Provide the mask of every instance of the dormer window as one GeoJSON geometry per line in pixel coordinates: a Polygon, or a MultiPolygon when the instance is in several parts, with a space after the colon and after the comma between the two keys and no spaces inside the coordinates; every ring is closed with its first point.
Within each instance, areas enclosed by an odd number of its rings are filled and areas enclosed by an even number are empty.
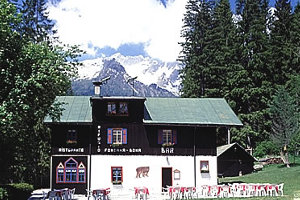
{"type": "Polygon", "coordinates": [[[120,102],[119,111],[120,114],[123,115],[128,115],[128,104],[125,102],[120,102]]]}
{"type": "Polygon", "coordinates": [[[120,103],[112,102],[108,102],[107,105],[107,115],[108,115],[112,116],[110,115],[123,116],[127,116],[128,114],[128,103],[126,102],[118,102],[120,103]]]}
{"type": "Polygon", "coordinates": [[[117,113],[116,104],[117,103],[109,102],[107,108],[107,114],[111,115],[115,115],[117,113]]]}

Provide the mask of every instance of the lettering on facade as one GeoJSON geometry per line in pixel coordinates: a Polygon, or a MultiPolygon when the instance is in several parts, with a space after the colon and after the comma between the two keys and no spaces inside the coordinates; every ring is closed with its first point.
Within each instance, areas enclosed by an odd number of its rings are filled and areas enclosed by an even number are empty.
{"type": "Polygon", "coordinates": [[[58,152],[67,153],[84,153],[84,148],[60,148],[59,147],[58,152]]]}
{"type": "Polygon", "coordinates": [[[142,151],[142,149],[140,148],[104,148],[104,152],[111,153],[128,153],[126,152],[133,153],[141,153],[142,151]]]}
{"type": "Polygon", "coordinates": [[[100,149],[101,143],[101,126],[98,126],[97,129],[97,151],[98,153],[101,152],[101,147],[100,149]]]}
{"type": "Polygon", "coordinates": [[[162,147],[161,149],[161,153],[166,154],[173,154],[174,152],[174,148],[166,148],[162,147]]]}

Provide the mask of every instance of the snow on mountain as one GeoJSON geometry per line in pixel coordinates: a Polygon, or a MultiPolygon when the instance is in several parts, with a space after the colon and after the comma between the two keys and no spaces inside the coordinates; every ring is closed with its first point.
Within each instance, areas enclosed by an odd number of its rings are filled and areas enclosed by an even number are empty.
{"type": "Polygon", "coordinates": [[[82,62],[83,65],[78,68],[79,75],[78,80],[91,79],[96,78],[99,74],[103,68],[104,61],[109,60],[114,60],[119,63],[123,66],[127,74],[131,77],[137,77],[137,81],[138,81],[148,86],[155,85],[172,93],[177,96],[179,95],[179,88],[180,84],[179,73],[180,66],[178,62],[163,62],[159,60],[148,57],[141,56],[124,56],[118,53],[108,57],[106,57],[89,60],[86,60],[82,62]]]}
{"type": "Polygon", "coordinates": [[[110,76],[110,79],[106,83],[102,85],[101,90],[101,95],[106,96],[128,96],[153,97],[174,97],[175,95],[169,91],[160,87],[156,84],[146,85],[136,80],[133,87],[132,83],[128,81],[131,77],[127,73],[122,65],[113,58],[109,60],[107,59],[96,59],[92,61],[88,61],[83,64],[79,69],[80,77],[72,81],[72,90],[75,95],[93,95],[94,91],[92,82],[100,80],[106,77],[110,76]],[[85,69],[92,70],[88,72],[85,69]],[[86,68],[84,65],[89,65],[86,68]]]}

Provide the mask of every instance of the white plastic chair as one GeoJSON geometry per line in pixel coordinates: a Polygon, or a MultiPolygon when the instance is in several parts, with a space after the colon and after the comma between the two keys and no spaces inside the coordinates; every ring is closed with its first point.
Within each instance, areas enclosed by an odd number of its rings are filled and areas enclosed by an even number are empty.
{"type": "Polygon", "coordinates": [[[283,196],[283,191],[284,183],[282,183],[276,186],[277,188],[277,192],[278,190],[277,195],[279,195],[283,196]]]}

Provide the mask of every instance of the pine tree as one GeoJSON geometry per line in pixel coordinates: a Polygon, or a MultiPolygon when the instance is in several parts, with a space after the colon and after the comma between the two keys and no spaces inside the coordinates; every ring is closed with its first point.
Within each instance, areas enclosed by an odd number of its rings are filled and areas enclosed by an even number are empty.
{"type": "Polygon", "coordinates": [[[283,86],[280,86],[275,95],[273,99],[272,103],[270,107],[272,119],[272,135],[274,140],[279,146],[281,150],[281,155],[284,159],[288,167],[289,167],[288,154],[287,150],[288,146],[299,129],[298,125],[297,110],[297,106],[296,106],[293,98],[289,94],[283,86]]]}
{"type": "Polygon", "coordinates": [[[204,69],[205,85],[205,89],[206,97],[225,97],[228,92],[229,88],[228,83],[229,74],[233,67],[234,61],[234,50],[233,46],[235,38],[235,27],[232,20],[232,13],[230,9],[230,5],[228,0],[221,0],[214,8],[212,15],[212,27],[207,31],[207,35],[206,44],[204,48],[203,54],[206,55],[203,62],[207,65],[204,69]]]}
{"type": "Polygon", "coordinates": [[[46,11],[46,0],[23,0],[22,5],[20,8],[20,10],[22,14],[24,35],[25,35],[33,41],[38,42],[47,41],[51,38],[49,37],[55,38],[53,37],[56,32],[53,28],[54,27],[54,23],[48,18],[48,14],[46,11]]]}
{"type": "Polygon", "coordinates": [[[293,74],[300,74],[300,3],[299,1],[294,10],[294,12],[292,15],[291,30],[290,34],[291,38],[292,52],[290,65],[290,69],[291,69],[293,74]]]}
{"type": "Polygon", "coordinates": [[[183,97],[197,97],[204,96],[204,89],[205,85],[204,72],[205,64],[203,61],[205,58],[203,51],[207,42],[205,40],[207,36],[207,32],[211,27],[211,15],[212,5],[210,1],[202,0],[189,0],[186,6],[187,11],[184,16],[184,25],[182,30],[181,35],[185,40],[185,42],[181,43],[182,49],[182,55],[179,59],[182,63],[184,67],[181,72],[182,84],[181,92],[183,97]]]}
{"type": "Polygon", "coordinates": [[[238,24],[238,32],[237,36],[239,41],[239,49],[236,56],[240,58],[239,64],[242,66],[237,69],[237,73],[235,75],[235,79],[240,86],[231,91],[231,95],[235,102],[236,111],[237,111],[245,126],[239,131],[238,139],[242,139],[244,141],[248,141],[250,137],[251,145],[254,146],[253,142],[265,139],[270,129],[268,119],[268,112],[267,108],[272,95],[272,84],[270,81],[270,77],[271,73],[268,64],[269,44],[267,30],[268,14],[267,1],[247,0],[243,1],[239,1],[241,16],[241,20],[238,24]]]}
{"type": "Polygon", "coordinates": [[[290,36],[292,18],[290,1],[285,0],[277,0],[275,6],[274,18],[272,23],[271,30],[272,57],[271,61],[273,80],[272,79],[273,84],[280,85],[284,85],[287,80],[288,80],[290,75],[291,75],[292,69],[290,69],[291,55],[292,51],[291,34],[290,36]]]}

